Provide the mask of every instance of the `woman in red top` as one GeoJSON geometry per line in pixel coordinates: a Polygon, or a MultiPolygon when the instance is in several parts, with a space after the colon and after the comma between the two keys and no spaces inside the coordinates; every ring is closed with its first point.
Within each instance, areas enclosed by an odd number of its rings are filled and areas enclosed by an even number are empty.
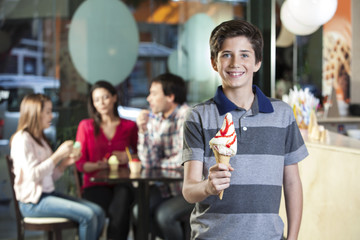
{"type": "Polygon", "coordinates": [[[90,177],[98,170],[110,168],[107,161],[110,155],[116,155],[119,161],[119,167],[128,167],[128,158],[125,149],[128,146],[135,154],[137,150],[137,134],[138,130],[135,122],[120,118],[117,109],[117,91],[111,84],[105,81],[98,81],[91,88],[88,106],[90,118],[81,121],[78,127],[76,141],[81,142],[82,157],[76,163],[77,169],[83,173],[83,197],[102,206],[110,220],[107,235],[109,239],[126,239],[129,231],[130,211],[133,200],[133,194],[131,185],[126,183],[113,185],[105,183],[96,183],[90,182],[90,177]]]}

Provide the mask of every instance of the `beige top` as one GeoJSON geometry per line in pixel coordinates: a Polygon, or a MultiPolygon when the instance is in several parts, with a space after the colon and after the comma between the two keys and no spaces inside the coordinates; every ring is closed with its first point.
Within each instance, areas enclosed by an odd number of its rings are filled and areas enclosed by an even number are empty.
{"type": "Polygon", "coordinates": [[[28,132],[22,131],[15,134],[11,143],[11,152],[10,154],[14,163],[14,171],[15,175],[14,186],[17,200],[26,203],[37,203],[43,191],[44,192],[50,193],[55,190],[54,181],[60,177],[62,173],[54,166],[52,159],[49,159],[53,152],[46,142],[42,140],[42,146],[35,141],[28,132]]]}

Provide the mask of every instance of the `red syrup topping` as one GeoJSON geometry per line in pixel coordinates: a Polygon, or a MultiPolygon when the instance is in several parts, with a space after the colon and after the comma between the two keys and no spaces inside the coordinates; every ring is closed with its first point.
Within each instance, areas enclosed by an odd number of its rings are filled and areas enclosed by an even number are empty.
{"type": "Polygon", "coordinates": [[[235,143],[237,136],[236,138],[236,134],[231,142],[226,144],[226,147],[229,148],[235,143]]]}
{"type": "Polygon", "coordinates": [[[221,128],[220,131],[221,136],[225,136],[227,133],[231,124],[232,124],[234,123],[229,124],[229,121],[227,117],[225,117],[225,121],[226,125],[225,123],[225,128],[222,132],[221,128]]]}
{"type": "Polygon", "coordinates": [[[215,136],[215,138],[223,138],[221,137],[229,138],[233,136],[234,135],[235,135],[232,141],[227,143],[226,146],[228,148],[229,148],[235,143],[236,139],[236,136],[234,131],[231,135],[226,135],[228,132],[231,125],[233,125],[233,122],[229,123],[229,121],[227,117],[225,117],[225,129],[223,130],[220,129],[220,136],[215,136]]]}

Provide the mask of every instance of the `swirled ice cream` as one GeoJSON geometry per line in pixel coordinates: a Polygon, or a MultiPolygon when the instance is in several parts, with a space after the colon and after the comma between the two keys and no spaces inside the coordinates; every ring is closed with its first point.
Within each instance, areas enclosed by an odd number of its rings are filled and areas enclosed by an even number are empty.
{"type": "MultiPolygon", "coordinates": [[[[229,164],[230,157],[236,155],[237,149],[237,138],[233,121],[231,113],[226,113],[221,129],[217,133],[209,142],[209,144],[212,149],[214,153],[215,157],[217,163],[229,164]]],[[[220,201],[223,197],[224,189],[219,194],[220,201]]]]}
{"type": "Polygon", "coordinates": [[[112,171],[117,171],[119,162],[116,156],[115,155],[111,155],[108,160],[108,164],[109,164],[111,172],[112,171]]]}
{"type": "Polygon", "coordinates": [[[220,155],[230,156],[230,157],[235,155],[237,151],[237,138],[231,113],[227,113],[224,120],[221,128],[217,133],[210,141],[209,143],[212,149],[217,151],[220,155]]]}

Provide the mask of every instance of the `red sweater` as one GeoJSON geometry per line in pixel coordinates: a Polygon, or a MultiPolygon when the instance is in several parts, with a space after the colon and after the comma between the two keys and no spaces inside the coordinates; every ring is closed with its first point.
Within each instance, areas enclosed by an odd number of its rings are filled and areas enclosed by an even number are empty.
{"type": "MultiPolygon", "coordinates": [[[[138,130],[135,122],[125,119],[121,119],[120,123],[117,127],[114,137],[110,140],[105,136],[101,128],[98,136],[94,136],[94,130],[93,119],[85,119],[80,122],[77,130],[76,141],[81,142],[81,151],[82,155],[80,159],[76,162],[77,169],[83,173],[83,183],[82,188],[98,185],[106,185],[106,183],[96,183],[90,182],[91,175],[95,175],[96,171],[89,173],[85,173],[83,169],[83,165],[87,162],[94,162],[101,161],[105,155],[109,155],[116,150],[121,151],[125,151],[125,147],[127,146],[131,149],[133,153],[137,153],[137,148],[138,130]]],[[[128,167],[125,165],[121,167],[128,167]]]]}

